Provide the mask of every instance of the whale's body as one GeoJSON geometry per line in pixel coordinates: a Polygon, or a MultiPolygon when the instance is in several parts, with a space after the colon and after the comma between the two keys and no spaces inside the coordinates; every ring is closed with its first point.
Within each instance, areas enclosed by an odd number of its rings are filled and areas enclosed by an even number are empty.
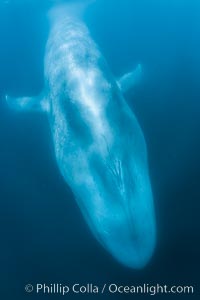
{"type": "Polygon", "coordinates": [[[11,105],[21,109],[38,108],[47,111],[52,134],[56,158],[60,170],[65,180],[71,189],[86,221],[98,241],[120,262],[130,267],[137,268],[144,266],[151,256],[154,248],[155,240],[155,222],[151,187],[148,172],[147,157],[145,141],[139,125],[133,113],[124,99],[122,92],[124,76],[119,84],[113,76],[107,64],[84,23],[73,15],[68,13],[67,6],[53,9],[50,14],[51,24],[48,41],[46,46],[45,63],[45,88],[41,96],[34,98],[7,99],[11,105]]]}

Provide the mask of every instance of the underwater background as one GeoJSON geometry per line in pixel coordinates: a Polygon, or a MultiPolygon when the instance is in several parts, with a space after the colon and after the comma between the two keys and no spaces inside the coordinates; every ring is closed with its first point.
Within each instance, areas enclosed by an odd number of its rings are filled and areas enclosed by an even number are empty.
{"type": "MultiPolygon", "coordinates": [[[[49,296],[42,295],[26,294],[23,287],[28,283],[92,283],[96,284],[115,283],[126,285],[158,284],[179,285],[194,285],[195,295],[157,295],[158,299],[181,297],[188,299],[199,299],[200,287],[199,269],[200,265],[200,84],[200,2],[196,0],[98,0],[87,9],[84,18],[94,39],[99,46],[116,78],[131,70],[139,63],[143,64],[144,72],[142,81],[127,97],[143,130],[148,148],[150,174],[156,210],[157,228],[158,233],[156,250],[149,264],[143,270],[131,270],[119,264],[96,241],[85,223],[71,192],[60,174],[56,164],[49,126],[45,115],[33,112],[25,113],[10,111],[2,97],[7,93],[12,96],[33,95],[39,93],[43,85],[43,64],[45,45],[48,34],[48,23],[45,17],[46,1],[27,1],[14,0],[6,4],[1,0],[0,7],[0,199],[0,299],[43,299],[49,296]]],[[[150,295],[114,295],[106,295],[106,299],[143,299],[150,295]]],[[[68,299],[85,297],[89,299],[99,297],[95,295],[80,295],[68,295],[68,299]]],[[[58,299],[63,298],[57,294],[48,297],[58,299]]]]}

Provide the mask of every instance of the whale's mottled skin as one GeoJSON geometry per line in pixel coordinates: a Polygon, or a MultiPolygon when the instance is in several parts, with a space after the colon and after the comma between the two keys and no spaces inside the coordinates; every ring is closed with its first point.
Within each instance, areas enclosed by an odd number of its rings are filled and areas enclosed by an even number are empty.
{"type": "Polygon", "coordinates": [[[51,129],[57,162],[60,170],[66,182],[70,187],[85,219],[97,240],[119,261],[128,267],[137,268],[143,267],[151,257],[155,243],[155,221],[152,194],[148,171],[146,147],[143,134],[136,118],[123,97],[123,86],[130,86],[133,75],[130,73],[122,77],[121,81],[117,82],[113,76],[105,60],[97,46],[91,37],[86,25],[78,18],[74,14],[70,13],[67,6],[55,6],[49,14],[51,23],[48,41],[46,46],[45,63],[45,88],[41,96],[34,98],[21,98],[15,99],[7,98],[9,104],[20,109],[41,109],[47,112],[51,129]]]}

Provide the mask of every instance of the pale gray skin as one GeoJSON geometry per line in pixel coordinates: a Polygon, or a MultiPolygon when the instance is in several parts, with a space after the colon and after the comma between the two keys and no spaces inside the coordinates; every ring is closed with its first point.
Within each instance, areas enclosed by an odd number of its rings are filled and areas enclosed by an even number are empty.
{"type": "Polygon", "coordinates": [[[114,78],[104,58],[90,35],[88,30],[82,22],[62,6],[51,9],[50,16],[51,27],[45,53],[45,88],[41,96],[34,98],[28,98],[8,99],[8,103],[16,108],[23,109],[38,108],[47,111],[52,134],[56,158],[60,170],[66,182],[70,187],[86,221],[98,241],[121,263],[132,268],[141,268],[150,260],[155,244],[155,220],[151,188],[148,171],[147,157],[145,141],[139,125],[133,113],[124,99],[122,92],[123,85],[129,86],[131,81],[131,73],[125,75],[119,83],[114,78]]]}

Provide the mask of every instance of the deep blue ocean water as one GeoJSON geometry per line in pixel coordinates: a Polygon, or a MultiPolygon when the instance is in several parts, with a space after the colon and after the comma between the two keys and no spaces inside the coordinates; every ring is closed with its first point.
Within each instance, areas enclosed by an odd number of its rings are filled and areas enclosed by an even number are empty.
{"type": "MultiPolygon", "coordinates": [[[[0,260],[0,299],[42,299],[46,296],[26,295],[23,287],[27,283],[64,283],[68,282],[95,283],[113,282],[130,285],[153,283],[196,286],[196,295],[182,297],[186,299],[198,299],[200,257],[200,64],[200,3],[196,0],[101,0],[88,7],[84,19],[116,77],[118,77],[140,63],[144,65],[144,79],[127,98],[136,115],[144,133],[148,149],[150,172],[156,210],[158,237],[156,250],[152,259],[146,268],[138,271],[125,268],[116,262],[96,241],[87,227],[70,191],[59,172],[56,164],[48,122],[45,115],[36,113],[21,113],[9,110],[2,96],[7,93],[13,96],[37,94],[43,87],[43,62],[45,45],[49,28],[45,17],[46,1],[14,1],[11,5],[0,4],[0,186],[0,229],[1,237],[0,260]]],[[[126,295],[110,295],[105,299],[141,299],[146,296],[126,295]]],[[[87,295],[86,298],[95,299],[96,295],[87,295]]],[[[159,299],[170,297],[161,295],[159,299]]],[[[58,295],[51,298],[60,299],[58,295]]],[[[76,294],[76,298],[84,297],[76,294]]]]}

